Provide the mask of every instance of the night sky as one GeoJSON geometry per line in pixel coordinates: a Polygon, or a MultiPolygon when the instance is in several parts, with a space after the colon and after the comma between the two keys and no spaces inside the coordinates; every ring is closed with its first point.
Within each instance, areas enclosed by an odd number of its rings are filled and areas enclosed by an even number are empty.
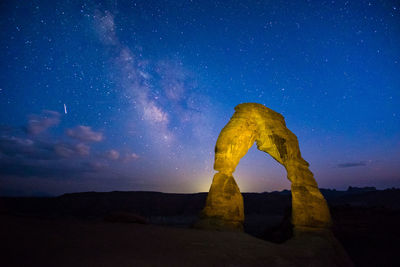
{"type": "MultiPolygon", "coordinates": [[[[400,2],[393,1],[148,1],[4,1],[0,5],[0,195],[57,195],[67,192],[129,190],[146,190],[168,192],[208,192],[213,174],[214,146],[220,131],[229,120],[237,104],[247,102],[261,103],[283,115],[290,130],[297,135],[303,157],[308,161],[320,187],[342,189],[352,186],[375,186],[380,189],[400,186],[400,2]]],[[[291,187],[284,168],[266,154],[253,147],[240,163],[234,175],[242,192],[258,192],[280,190],[291,187]]]]}

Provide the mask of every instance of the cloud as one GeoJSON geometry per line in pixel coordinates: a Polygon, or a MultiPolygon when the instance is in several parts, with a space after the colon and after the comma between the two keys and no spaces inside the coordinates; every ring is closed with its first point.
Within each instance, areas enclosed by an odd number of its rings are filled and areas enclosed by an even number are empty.
{"type": "Polygon", "coordinates": [[[97,170],[89,164],[84,164],[84,162],[77,162],[69,160],[59,160],[55,163],[54,161],[42,160],[16,159],[4,159],[0,161],[0,174],[5,176],[6,175],[12,175],[20,177],[30,177],[53,178],[73,178],[88,172],[93,172],[97,170]]]}
{"type": "Polygon", "coordinates": [[[74,145],[66,143],[58,143],[54,144],[54,152],[59,156],[64,158],[68,158],[74,156],[86,156],[90,154],[90,148],[88,145],[81,143],[74,145]]]}
{"type": "Polygon", "coordinates": [[[87,145],[83,143],[80,143],[75,146],[75,150],[79,155],[84,156],[89,155],[90,153],[90,147],[87,145]]]}
{"type": "Polygon", "coordinates": [[[49,128],[53,126],[58,125],[60,121],[60,113],[59,113],[55,111],[48,110],[44,110],[40,115],[34,114],[30,115],[29,117],[27,129],[28,133],[35,135],[39,134],[45,131],[49,128]]]}
{"type": "Polygon", "coordinates": [[[358,162],[349,162],[337,164],[337,167],[340,168],[348,168],[352,167],[365,166],[367,165],[366,162],[362,161],[358,162]]]}
{"type": "Polygon", "coordinates": [[[77,144],[53,141],[52,138],[48,138],[44,141],[35,136],[29,136],[26,132],[15,129],[0,130],[0,176],[8,175],[22,177],[40,177],[44,178],[53,177],[51,178],[66,177],[73,178],[89,172],[97,171],[98,167],[89,162],[97,160],[90,158],[86,157],[89,153],[90,147],[85,144],[79,143],[77,144]]]}
{"type": "Polygon", "coordinates": [[[61,157],[68,158],[74,155],[75,154],[75,150],[69,146],[65,144],[55,144],[54,147],[54,151],[57,155],[61,157]]]}
{"type": "MultiPolygon", "coordinates": [[[[48,185],[52,183],[61,187],[61,191],[63,191],[63,185],[68,186],[75,183],[81,191],[83,183],[91,186],[102,179],[101,184],[112,181],[111,177],[119,177],[123,176],[130,181],[131,175],[122,175],[118,167],[122,167],[122,163],[132,161],[140,157],[134,153],[120,154],[116,149],[110,149],[106,155],[104,151],[98,151],[95,153],[90,153],[90,146],[85,143],[77,142],[73,139],[67,139],[67,141],[62,141],[51,135],[46,137],[33,135],[29,135],[26,130],[19,127],[0,126],[0,177],[8,183],[2,187],[2,192],[15,188],[30,187],[44,189],[43,185],[48,185]],[[116,161],[111,164],[108,159],[113,159],[116,161]],[[37,185],[36,181],[41,181],[43,184],[37,185]]],[[[75,136],[84,137],[85,140],[99,140],[99,134],[94,134],[90,128],[78,126],[72,129],[75,136]]],[[[109,182],[111,186],[115,186],[114,182],[109,182]]],[[[50,186],[50,192],[56,186],[50,186]]]]}
{"type": "Polygon", "coordinates": [[[86,169],[93,171],[104,171],[104,167],[105,169],[107,166],[107,164],[97,159],[89,161],[83,162],[82,161],[82,166],[86,169]]]}
{"type": "Polygon", "coordinates": [[[91,127],[81,125],[74,128],[70,129],[69,128],[66,132],[69,137],[85,142],[98,142],[103,140],[103,134],[100,132],[96,132],[91,129],[91,127]]]}
{"type": "Polygon", "coordinates": [[[54,145],[39,141],[35,141],[29,138],[23,137],[10,136],[2,135],[0,138],[0,152],[7,157],[30,158],[40,160],[54,159],[59,157],[54,155],[54,150],[53,146],[54,145]]]}
{"type": "Polygon", "coordinates": [[[115,161],[119,160],[121,162],[126,163],[130,161],[136,160],[140,158],[138,154],[132,152],[126,153],[125,152],[122,156],[121,153],[114,149],[110,149],[112,150],[107,151],[106,155],[105,153],[107,159],[115,161]]]}
{"type": "Polygon", "coordinates": [[[84,156],[89,155],[90,147],[84,144],[77,144],[77,145],[66,143],[49,141],[33,140],[29,138],[2,135],[0,138],[0,152],[4,157],[13,158],[19,158],[39,160],[57,160],[63,158],[68,158],[74,156],[84,156]]]}
{"type": "Polygon", "coordinates": [[[116,160],[119,159],[120,155],[121,154],[117,151],[113,149],[109,150],[107,153],[107,157],[112,160],[116,160]]]}
{"type": "Polygon", "coordinates": [[[140,156],[135,153],[127,153],[124,157],[123,161],[125,162],[133,160],[136,160],[140,158],[140,156]]]}

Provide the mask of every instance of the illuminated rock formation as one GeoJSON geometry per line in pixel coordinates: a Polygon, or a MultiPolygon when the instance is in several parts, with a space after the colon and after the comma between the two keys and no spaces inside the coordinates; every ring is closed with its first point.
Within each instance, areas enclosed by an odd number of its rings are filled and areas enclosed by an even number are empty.
{"type": "Polygon", "coordinates": [[[284,116],[260,104],[254,103],[244,103],[235,107],[235,113],[221,132],[216,143],[214,169],[218,171],[215,175],[207,198],[206,205],[202,212],[198,227],[213,229],[242,229],[244,220],[243,198],[237,185],[232,175],[241,158],[245,155],[255,141],[258,149],[267,153],[286,168],[288,178],[291,182],[292,202],[292,222],[296,229],[328,228],[331,223],[330,213],[326,202],[319,189],[307,162],[302,158],[297,138],[286,126],[284,116]]]}

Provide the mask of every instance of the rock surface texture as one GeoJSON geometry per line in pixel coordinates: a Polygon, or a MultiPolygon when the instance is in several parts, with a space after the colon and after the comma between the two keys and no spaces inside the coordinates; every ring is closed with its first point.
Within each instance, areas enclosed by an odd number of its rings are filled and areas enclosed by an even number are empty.
{"type": "Polygon", "coordinates": [[[297,231],[303,231],[328,228],[331,224],[331,219],[329,209],[325,200],[318,188],[312,173],[309,169],[309,164],[302,158],[297,138],[286,126],[284,116],[260,104],[254,103],[244,103],[235,107],[235,113],[221,132],[216,143],[214,169],[218,171],[215,175],[199,222],[197,226],[201,228],[239,230],[243,229],[244,216],[243,199],[239,189],[232,175],[241,158],[245,155],[255,141],[258,149],[267,153],[284,166],[287,172],[287,178],[291,181],[292,203],[292,223],[297,231]]]}

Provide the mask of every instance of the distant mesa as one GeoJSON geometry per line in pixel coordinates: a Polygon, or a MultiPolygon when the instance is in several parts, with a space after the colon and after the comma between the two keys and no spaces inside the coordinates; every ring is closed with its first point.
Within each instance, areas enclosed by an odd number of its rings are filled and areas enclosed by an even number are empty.
{"type": "Polygon", "coordinates": [[[325,229],[331,226],[331,217],[327,203],[319,189],[307,162],[301,156],[297,137],[286,127],[284,116],[260,104],[254,103],[244,103],[235,107],[235,112],[229,122],[222,130],[216,143],[214,168],[217,172],[214,176],[200,220],[195,226],[201,228],[223,230],[243,230],[244,214],[243,198],[232,174],[241,159],[255,142],[259,150],[264,151],[285,167],[287,173],[287,177],[291,182],[292,206],[292,222],[295,232],[310,229],[325,229]]]}

